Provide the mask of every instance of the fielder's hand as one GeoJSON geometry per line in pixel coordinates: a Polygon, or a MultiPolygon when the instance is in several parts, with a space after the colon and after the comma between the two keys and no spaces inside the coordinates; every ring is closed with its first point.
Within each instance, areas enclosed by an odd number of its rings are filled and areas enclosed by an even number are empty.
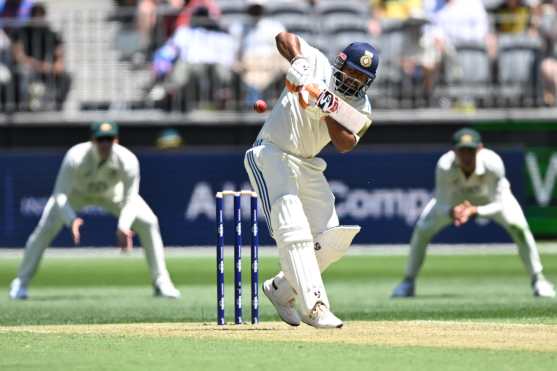
{"type": "Polygon", "coordinates": [[[288,70],[286,75],[287,87],[288,90],[293,91],[307,83],[310,76],[311,66],[308,59],[304,57],[300,56],[295,58],[294,58],[289,69],[288,70]]]}
{"type": "Polygon", "coordinates": [[[467,200],[454,207],[452,212],[453,220],[454,225],[458,227],[467,223],[471,217],[477,214],[477,207],[473,205],[467,200]]]}
{"type": "Polygon", "coordinates": [[[130,252],[133,248],[133,232],[130,230],[122,230],[118,229],[116,233],[118,242],[118,246],[121,248],[122,252],[130,252]]]}
{"type": "Polygon", "coordinates": [[[83,219],[82,219],[78,217],[74,219],[71,226],[71,230],[74,244],[79,246],[80,242],[80,229],[81,227],[84,223],[83,219]]]}

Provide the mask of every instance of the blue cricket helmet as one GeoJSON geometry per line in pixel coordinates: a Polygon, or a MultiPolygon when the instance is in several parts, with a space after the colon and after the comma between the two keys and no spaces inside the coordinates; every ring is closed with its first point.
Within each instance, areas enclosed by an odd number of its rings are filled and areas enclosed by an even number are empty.
{"type": "Polygon", "coordinates": [[[368,77],[366,83],[352,95],[364,94],[371,84],[375,79],[379,63],[379,53],[377,49],[369,43],[363,42],[355,42],[350,44],[342,51],[336,57],[334,64],[335,69],[340,72],[345,66],[360,72],[368,77]]]}

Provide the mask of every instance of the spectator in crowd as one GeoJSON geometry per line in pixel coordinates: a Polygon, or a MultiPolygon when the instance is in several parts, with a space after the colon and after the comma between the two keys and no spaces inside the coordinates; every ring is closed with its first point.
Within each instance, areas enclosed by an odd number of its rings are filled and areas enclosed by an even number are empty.
{"type": "Polygon", "coordinates": [[[184,0],[139,0],[137,4],[133,26],[139,36],[139,47],[146,58],[150,58],[152,54],[175,30],[175,21],[179,12],[183,5],[184,0]]]}
{"type": "Polygon", "coordinates": [[[15,27],[28,20],[31,14],[31,9],[35,1],[33,0],[0,0],[0,21],[4,29],[10,32],[15,27]],[[6,19],[11,19],[7,21],[6,19]]]}
{"type": "Polygon", "coordinates": [[[215,0],[185,0],[183,3],[182,9],[179,14],[175,24],[176,29],[180,27],[186,26],[190,25],[192,16],[195,11],[200,7],[204,7],[208,9],[209,14],[213,20],[217,20],[220,18],[221,14],[220,8],[215,0]]]}
{"type": "Polygon", "coordinates": [[[493,49],[493,36],[489,31],[489,22],[487,13],[481,0],[446,0],[444,5],[436,12],[432,13],[432,26],[428,28],[427,36],[433,39],[438,50],[446,53],[455,45],[461,42],[472,42],[485,43],[488,47],[488,51],[493,58],[495,57],[495,49],[493,49]]]}
{"type": "Polygon", "coordinates": [[[557,0],[550,0],[542,7],[541,31],[546,40],[547,50],[546,57],[541,64],[541,71],[544,89],[544,103],[548,106],[555,106],[557,103],[557,0]]]}
{"type": "Polygon", "coordinates": [[[454,73],[459,67],[459,61],[456,55],[455,46],[461,43],[474,43],[486,45],[487,54],[494,61],[496,57],[496,38],[490,31],[488,15],[481,0],[445,0],[444,4],[430,15],[431,24],[426,26],[422,40],[425,51],[422,60],[422,66],[427,77],[426,82],[431,90],[441,67],[441,62],[445,59],[447,67],[454,73]]]}
{"type": "Polygon", "coordinates": [[[237,59],[235,70],[241,77],[242,84],[247,88],[246,103],[250,106],[263,95],[266,89],[279,79],[282,87],[283,76],[289,66],[276,50],[275,36],[281,32],[286,31],[282,24],[265,16],[266,0],[247,0],[247,9],[248,19],[244,22],[232,25],[230,31],[236,40],[238,46],[237,59]]]}
{"type": "Polygon", "coordinates": [[[409,94],[414,98],[424,96],[424,89],[418,87],[425,85],[426,95],[429,90],[422,66],[423,46],[420,41],[423,34],[423,28],[427,21],[425,9],[426,0],[371,0],[371,7],[372,17],[368,24],[368,29],[371,35],[378,38],[381,45],[382,59],[384,63],[384,76],[402,84],[401,92],[405,95],[409,94]]]}
{"type": "Polygon", "coordinates": [[[26,109],[43,109],[52,107],[45,107],[45,103],[53,102],[55,110],[61,110],[70,88],[71,79],[65,68],[63,42],[61,36],[52,30],[46,19],[46,8],[42,3],[36,3],[31,10],[31,19],[14,33],[12,41],[12,50],[14,59],[17,65],[17,75],[20,94],[26,109]]]}
{"type": "Polygon", "coordinates": [[[190,25],[192,14],[200,7],[204,7],[208,9],[212,18],[216,20],[220,17],[220,8],[214,0],[118,0],[122,2],[136,3],[135,17],[132,19],[135,32],[139,35],[139,40],[140,48],[146,55],[150,55],[164,43],[178,28],[190,25]]]}
{"type": "Polygon", "coordinates": [[[11,43],[9,37],[4,31],[0,29],[0,112],[7,112],[15,110],[16,98],[15,100],[16,90],[14,84],[13,60],[11,50],[11,43]]]}
{"type": "Polygon", "coordinates": [[[372,35],[376,37],[380,36],[386,24],[393,23],[401,24],[412,18],[422,18],[424,15],[424,5],[422,0],[371,0],[372,18],[369,23],[369,30],[372,35]]]}
{"type": "MultiPolygon", "coordinates": [[[[221,91],[221,87],[230,83],[232,76],[231,68],[235,61],[237,47],[234,38],[226,31],[222,29],[210,15],[208,8],[200,7],[193,13],[191,25],[178,28],[175,33],[161,48],[156,51],[152,65],[156,83],[149,93],[149,99],[164,107],[169,108],[168,104],[177,103],[176,99],[180,100],[179,104],[186,104],[191,103],[191,98],[180,94],[204,91],[209,93],[221,91]]],[[[213,97],[206,96],[211,101],[213,97]]],[[[200,97],[194,97],[197,101],[200,97]]],[[[183,107],[184,110],[190,107],[183,107]]]]}
{"type": "Polygon", "coordinates": [[[495,30],[499,33],[525,33],[529,31],[536,32],[533,20],[534,16],[534,7],[526,2],[525,0],[506,0],[496,8],[494,12],[495,20],[495,30]]]}

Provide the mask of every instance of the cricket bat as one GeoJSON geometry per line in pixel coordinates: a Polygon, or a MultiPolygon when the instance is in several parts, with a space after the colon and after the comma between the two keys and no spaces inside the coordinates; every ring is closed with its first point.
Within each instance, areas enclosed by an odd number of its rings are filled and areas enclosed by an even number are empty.
{"type": "Polygon", "coordinates": [[[372,124],[372,122],[370,118],[360,112],[335,94],[329,89],[321,89],[314,84],[307,84],[302,89],[307,91],[312,99],[315,100],[315,105],[345,128],[354,134],[358,134],[364,128],[372,124]]]}

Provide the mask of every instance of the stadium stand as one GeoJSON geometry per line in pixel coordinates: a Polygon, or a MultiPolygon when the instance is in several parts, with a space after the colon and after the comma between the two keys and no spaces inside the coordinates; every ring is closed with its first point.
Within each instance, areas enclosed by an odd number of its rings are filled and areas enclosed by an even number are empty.
{"type": "MultiPolygon", "coordinates": [[[[358,0],[334,1],[330,0],[306,1],[277,0],[268,2],[267,16],[280,23],[288,30],[299,34],[332,58],[348,43],[355,40],[366,40],[377,44],[381,52],[381,66],[377,81],[370,93],[377,109],[394,109],[423,107],[442,108],[453,107],[460,100],[465,100],[473,107],[536,107],[544,105],[544,95],[542,87],[546,86],[546,106],[551,99],[551,77],[539,71],[543,60],[548,67],[554,58],[555,40],[535,33],[539,24],[534,17],[538,12],[524,4],[516,28],[510,20],[508,10],[503,23],[496,15],[502,12],[503,0],[483,0],[490,17],[489,33],[497,38],[498,54],[491,56],[490,45],[469,41],[455,42],[453,54],[439,55],[439,71],[429,68],[427,59],[437,52],[435,44],[425,45],[421,30],[434,26],[427,20],[441,8],[423,8],[422,15],[380,19],[380,32],[374,35],[373,20],[382,12],[372,7],[381,2],[358,0]],[[514,31],[496,33],[502,29],[514,31]],[[527,24],[528,32],[523,31],[527,24]]],[[[153,9],[155,18],[146,29],[152,34],[149,41],[145,41],[145,29],[137,19],[140,9],[137,1],[124,1],[100,0],[94,2],[80,2],[69,0],[47,0],[48,21],[64,41],[66,67],[72,77],[72,87],[64,106],[65,114],[75,114],[85,111],[149,111],[158,108],[147,98],[154,79],[151,63],[153,52],[163,45],[173,32],[179,19],[183,19],[184,11],[163,1],[153,9]],[[117,5],[133,5],[127,8],[117,5]]],[[[0,41],[0,60],[5,68],[0,68],[0,102],[3,111],[15,110],[10,101],[19,94],[10,82],[12,64],[9,45],[0,41]]],[[[221,10],[210,14],[226,29],[247,19],[244,0],[219,0],[215,3],[221,10]]],[[[245,105],[235,103],[244,99],[246,93],[236,89],[227,98],[230,104],[220,105],[203,104],[191,107],[232,110],[245,109],[245,105]]],[[[206,94],[207,100],[215,94],[206,94]]]]}

